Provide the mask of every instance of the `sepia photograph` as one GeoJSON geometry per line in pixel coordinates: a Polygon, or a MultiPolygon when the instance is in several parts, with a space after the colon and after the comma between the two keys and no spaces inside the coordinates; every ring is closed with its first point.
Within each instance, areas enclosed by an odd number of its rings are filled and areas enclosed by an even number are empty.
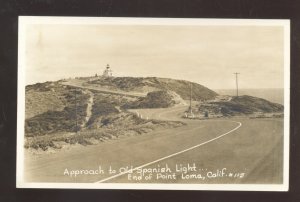
{"type": "Polygon", "coordinates": [[[233,190],[256,191],[288,191],[289,166],[290,42],[290,20],[252,19],[115,18],[111,17],[38,17],[20,16],[19,21],[18,64],[17,166],[17,188],[64,188],[87,189],[146,189],[169,190],[233,190]]]}

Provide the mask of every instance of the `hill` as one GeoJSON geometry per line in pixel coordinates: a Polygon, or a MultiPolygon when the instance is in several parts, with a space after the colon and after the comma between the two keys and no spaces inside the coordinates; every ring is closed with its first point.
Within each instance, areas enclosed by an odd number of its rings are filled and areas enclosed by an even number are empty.
{"type": "Polygon", "coordinates": [[[217,94],[200,84],[193,83],[186,81],[153,77],[143,78],[124,77],[108,78],[99,77],[92,81],[88,78],[73,79],[67,84],[62,81],[39,83],[32,85],[26,86],[26,105],[25,136],[30,137],[41,136],[50,134],[67,132],[72,133],[90,128],[99,128],[98,125],[102,127],[108,125],[105,120],[106,116],[116,115],[120,113],[127,113],[126,109],[151,108],[165,108],[170,107],[176,104],[180,104],[186,102],[182,99],[189,99],[190,91],[190,85],[193,85],[192,91],[193,99],[205,100],[214,98],[217,94]],[[147,93],[146,97],[142,96],[132,97],[130,92],[140,92],[147,93]],[[101,91],[88,89],[87,87],[101,85],[101,91]],[[70,85],[73,81],[75,85],[70,85]]]}
{"type": "Polygon", "coordinates": [[[147,108],[165,108],[173,106],[176,103],[175,100],[176,99],[174,95],[167,91],[152,91],[154,92],[149,92],[146,97],[142,97],[135,101],[136,102],[126,103],[125,105],[121,106],[126,109],[130,109],[147,108]]]}
{"type": "Polygon", "coordinates": [[[57,82],[51,82],[39,83],[32,85],[26,87],[25,96],[26,96],[25,143],[25,148],[30,148],[46,150],[50,148],[60,148],[66,144],[80,144],[85,145],[92,144],[119,137],[119,136],[138,135],[159,129],[183,126],[183,123],[179,122],[148,120],[142,119],[135,114],[126,110],[137,103],[140,103],[139,107],[162,107],[163,103],[165,108],[174,103],[172,99],[178,99],[174,94],[163,91],[150,92],[148,96],[144,97],[137,97],[127,96],[126,94],[110,93],[74,86],[66,85],[61,81],[57,82]]]}
{"type": "Polygon", "coordinates": [[[206,87],[199,84],[183,80],[179,80],[166,78],[148,77],[116,77],[106,78],[100,77],[91,81],[87,81],[87,85],[96,85],[100,86],[109,90],[119,90],[127,92],[134,92],[147,94],[147,93],[155,91],[167,91],[174,92],[179,95],[182,99],[186,100],[190,99],[190,89],[192,84],[192,99],[196,101],[197,100],[207,100],[215,98],[218,94],[211,90],[206,87]]]}
{"type": "MultiPolygon", "coordinates": [[[[30,85],[26,86],[25,104],[26,110],[26,119],[30,118],[48,111],[48,110],[52,110],[54,109],[57,111],[62,111],[63,109],[66,105],[67,101],[65,98],[64,94],[63,89],[57,88],[57,82],[46,82],[44,83],[39,83],[32,85],[30,85]]],[[[71,87],[66,87],[68,91],[69,89],[70,91],[71,87]]]]}
{"type": "Polygon", "coordinates": [[[212,114],[221,114],[224,116],[245,115],[247,115],[257,113],[282,113],[284,109],[283,105],[271,102],[264,99],[246,95],[242,95],[244,96],[232,97],[231,99],[224,101],[211,101],[207,103],[204,103],[199,106],[199,112],[203,112],[207,111],[212,114]]]}
{"type": "MultiPolygon", "coordinates": [[[[284,89],[282,88],[268,88],[250,89],[245,89],[241,88],[243,89],[239,89],[239,95],[248,95],[250,96],[262,98],[272,102],[280,104],[284,104],[284,89]]],[[[236,94],[236,89],[214,89],[214,91],[221,95],[226,95],[235,96],[236,94]]]]}

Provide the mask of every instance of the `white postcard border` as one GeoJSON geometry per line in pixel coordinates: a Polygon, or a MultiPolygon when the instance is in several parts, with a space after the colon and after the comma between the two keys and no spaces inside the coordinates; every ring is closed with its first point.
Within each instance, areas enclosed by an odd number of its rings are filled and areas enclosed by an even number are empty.
{"type": "Polygon", "coordinates": [[[289,185],[289,145],[290,139],[289,135],[290,121],[290,20],[286,19],[206,19],[184,18],[137,18],[103,17],[48,17],[26,16],[19,16],[18,54],[18,89],[17,120],[17,153],[16,184],[17,188],[46,188],[69,189],[139,189],[172,190],[216,190],[239,191],[288,191],[289,185]],[[161,184],[107,183],[32,183],[24,182],[23,176],[24,166],[24,131],[25,109],[25,57],[25,34],[26,26],[32,24],[71,24],[78,25],[82,24],[89,25],[164,25],[186,25],[225,26],[283,26],[284,28],[284,159],[283,184],[278,185],[270,184],[161,184]]]}

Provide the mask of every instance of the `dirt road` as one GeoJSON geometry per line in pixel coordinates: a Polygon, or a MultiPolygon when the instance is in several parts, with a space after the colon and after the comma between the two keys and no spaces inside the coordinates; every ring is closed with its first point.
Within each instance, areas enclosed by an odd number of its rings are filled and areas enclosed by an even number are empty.
{"type": "Polygon", "coordinates": [[[70,79],[72,80],[65,81],[63,84],[65,85],[82,88],[91,90],[95,90],[99,92],[101,92],[107,94],[112,94],[123,95],[131,97],[144,97],[148,94],[144,93],[134,92],[129,92],[113,89],[115,90],[111,90],[100,86],[94,85],[88,85],[85,81],[78,79],[70,79]]]}

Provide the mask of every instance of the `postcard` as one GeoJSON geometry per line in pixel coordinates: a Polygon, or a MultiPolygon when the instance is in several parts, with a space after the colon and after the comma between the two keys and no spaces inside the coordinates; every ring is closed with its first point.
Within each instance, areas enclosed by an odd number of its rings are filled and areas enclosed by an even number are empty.
{"type": "Polygon", "coordinates": [[[131,189],[182,190],[205,190],[288,191],[289,167],[290,31],[290,20],[258,19],[204,19],[73,17],[56,17],[20,16],[19,21],[18,77],[17,169],[17,188],[131,189]]]}

